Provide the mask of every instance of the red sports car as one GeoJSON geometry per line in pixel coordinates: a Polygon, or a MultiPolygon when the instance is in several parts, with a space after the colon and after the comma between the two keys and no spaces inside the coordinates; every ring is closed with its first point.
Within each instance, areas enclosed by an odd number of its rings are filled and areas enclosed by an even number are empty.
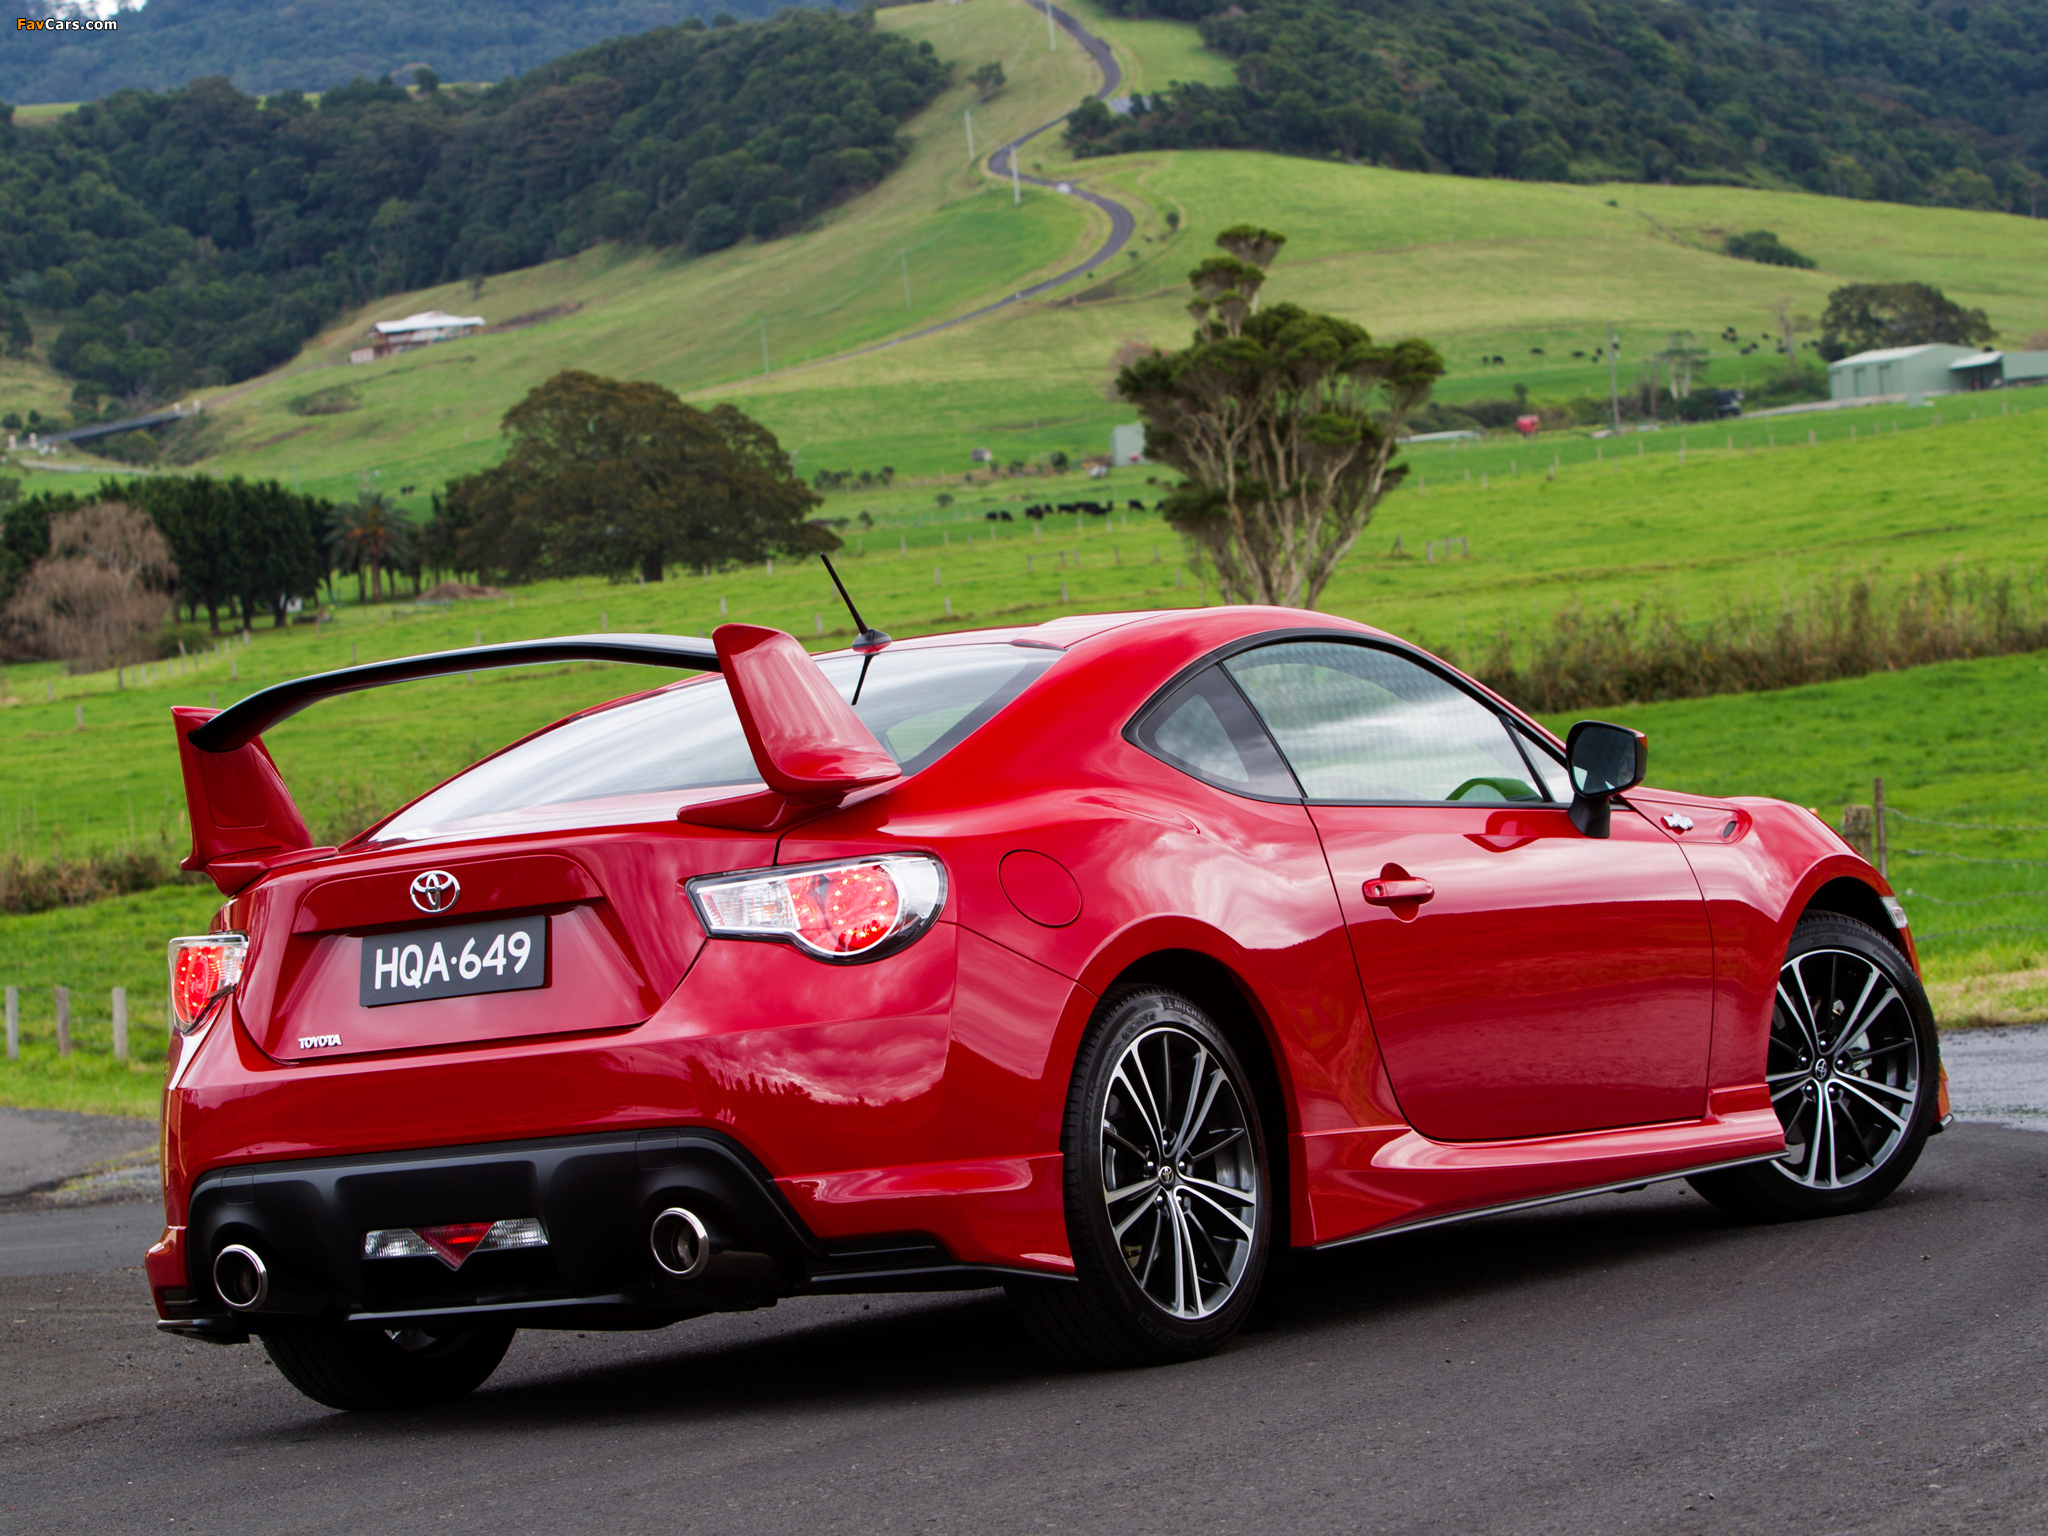
{"type": "Polygon", "coordinates": [[[1218,1348],[1245,1320],[1277,1244],[1316,1249],[1678,1176],[1745,1217],[1853,1212],[1896,1188],[1947,1113],[1933,1025],[1903,912],[1877,873],[1805,809],[1643,789],[1644,738],[1588,721],[1562,743],[1503,699],[1398,638],[1319,613],[1233,607],[1091,617],[899,642],[869,630],[852,650],[814,659],[784,633],[734,623],[706,640],[608,635],[493,646],[350,669],[276,686],[220,712],[175,711],[195,840],[190,860],[230,895],[210,934],[171,944],[179,1029],[164,1106],[167,1231],[147,1257],[161,1327],[225,1343],[260,1336],[284,1375],[317,1401],[349,1409],[435,1400],[470,1391],[496,1367],[517,1327],[644,1328],[801,1294],[1004,1286],[1043,1343],[1082,1363],[1176,1361],[1218,1348]],[[703,673],[575,715],[485,758],[339,849],[314,847],[259,735],[319,697],[419,677],[576,658],[626,660],[703,673]]]}

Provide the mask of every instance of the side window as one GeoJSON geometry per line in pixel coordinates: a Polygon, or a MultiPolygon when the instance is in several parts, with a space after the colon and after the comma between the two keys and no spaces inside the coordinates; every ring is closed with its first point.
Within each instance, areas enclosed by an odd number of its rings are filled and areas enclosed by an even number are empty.
{"type": "Polygon", "coordinates": [[[1211,666],[1181,685],[1146,713],[1133,733],[1139,746],[1172,766],[1223,789],[1267,798],[1299,799],[1300,791],[1265,731],[1236,687],[1216,668],[1211,666]]]}
{"type": "Polygon", "coordinates": [[[1303,641],[1279,643],[1239,654],[1223,664],[1244,689],[1310,799],[1330,801],[1496,803],[1545,799],[1500,715],[1426,668],[1397,654],[1366,645],[1303,641]]]}

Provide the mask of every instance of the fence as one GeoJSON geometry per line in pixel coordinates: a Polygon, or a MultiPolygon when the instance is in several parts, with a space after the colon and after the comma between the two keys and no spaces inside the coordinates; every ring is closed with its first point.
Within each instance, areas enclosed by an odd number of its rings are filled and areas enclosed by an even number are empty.
{"type": "MultiPolygon", "coordinates": [[[[50,988],[51,995],[56,1053],[60,1058],[70,1058],[77,1047],[73,1034],[71,988],[60,985],[50,988]]],[[[109,995],[112,1057],[115,1061],[131,1061],[127,987],[111,987],[109,995]]],[[[9,1062],[20,1060],[22,1038],[21,987],[9,984],[5,989],[5,1055],[9,1062]]]]}
{"type": "Polygon", "coordinates": [[[2025,876],[2025,870],[2048,871],[2048,855],[2048,850],[2030,842],[2048,835],[2048,823],[2004,822],[1925,816],[1904,811],[1886,801],[1883,779],[1876,779],[1870,804],[1844,806],[1841,827],[1844,838],[1891,880],[1908,909],[1917,942],[1936,941],[1948,949],[1984,947],[2011,936],[2048,933],[2048,914],[2038,904],[2048,897],[2048,875],[2025,876]],[[1915,908],[1931,908],[1932,927],[1920,921],[1915,908]]]}

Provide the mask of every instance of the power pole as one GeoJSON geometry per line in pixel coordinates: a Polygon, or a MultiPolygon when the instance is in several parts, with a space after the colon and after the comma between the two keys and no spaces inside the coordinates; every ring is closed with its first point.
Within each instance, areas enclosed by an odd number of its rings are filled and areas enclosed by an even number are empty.
{"type": "Polygon", "coordinates": [[[768,345],[765,326],[765,315],[759,317],[759,321],[763,362],[763,373],[765,379],[770,373],[768,345]]]}
{"type": "Polygon", "coordinates": [[[1021,206],[1021,190],[1017,162],[1017,148],[1014,144],[1010,150],[1010,167],[1013,186],[1013,206],[1021,206]]]}
{"type": "Polygon", "coordinates": [[[1619,432],[1620,422],[1618,396],[1618,337],[1612,323],[1608,328],[1608,346],[1610,365],[1610,387],[1613,431],[1619,432]]]}
{"type": "Polygon", "coordinates": [[[975,143],[971,107],[965,110],[965,124],[970,166],[976,161],[975,143]]]}
{"type": "Polygon", "coordinates": [[[1048,24],[1048,47],[1050,52],[1056,49],[1056,35],[1054,29],[1054,8],[1050,0],[1042,0],[1048,24]]]}
{"type": "Polygon", "coordinates": [[[910,283],[907,270],[907,249],[898,251],[902,264],[902,274],[906,309],[911,308],[911,294],[910,283]]]}

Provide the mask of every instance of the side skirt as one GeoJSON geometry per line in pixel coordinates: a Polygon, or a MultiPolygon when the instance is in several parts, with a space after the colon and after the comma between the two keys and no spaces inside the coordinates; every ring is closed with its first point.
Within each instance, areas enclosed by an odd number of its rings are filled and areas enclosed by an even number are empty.
{"type": "Polygon", "coordinates": [[[1472,1209],[1394,1223],[1310,1246],[1310,1251],[1328,1251],[1383,1238],[1492,1216],[1524,1211],[1608,1194],[1640,1191],[1653,1185],[1709,1173],[1776,1160],[1783,1156],[1780,1151],[1707,1164],[1697,1167],[1537,1197],[1476,1207],[1472,1209]]]}

